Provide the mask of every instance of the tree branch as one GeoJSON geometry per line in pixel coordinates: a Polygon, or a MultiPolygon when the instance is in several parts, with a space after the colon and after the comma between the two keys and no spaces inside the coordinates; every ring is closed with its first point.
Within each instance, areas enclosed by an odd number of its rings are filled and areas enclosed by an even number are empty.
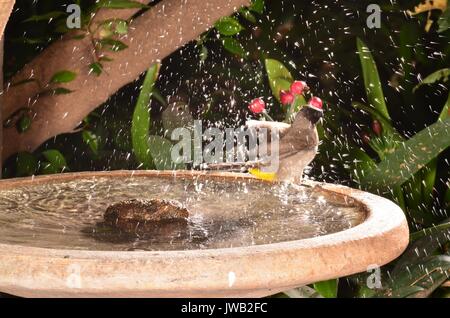
{"type": "MultiPolygon", "coordinates": [[[[88,56],[82,56],[87,52],[91,53],[93,49],[89,38],[74,40],[73,37],[83,32],[76,30],[66,34],[59,40],[53,43],[26,65],[10,80],[5,89],[4,106],[2,110],[3,118],[7,118],[13,114],[16,110],[25,106],[33,104],[33,98],[40,92],[41,88],[37,83],[47,84],[55,72],[66,69],[72,69],[73,64],[68,63],[68,57],[72,63],[81,64],[88,56]],[[36,80],[16,86],[11,85],[31,78],[36,80]]],[[[93,19],[91,25],[96,25],[108,19],[129,19],[140,9],[122,9],[118,10],[110,9],[100,9],[93,19]]],[[[135,0],[142,3],[147,3],[151,0],[135,0]]]]}
{"type": "MultiPolygon", "coordinates": [[[[55,72],[66,69],[78,73],[77,78],[64,86],[74,92],[64,95],[42,96],[30,106],[35,114],[30,128],[25,133],[20,133],[13,127],[5,129],[3,141],[3,160],[20,151],[32,151],[48,139],[59,134],[72,131],[91,111],[107,100],[109,96],[126,84],[134,80],[154,62],[163,58],[190,41],[195,39],[214,24],[220,17],[231,14],[240,7],[249,4],[250,0],[164,0],[144,13],[131,23],[128,34],[121,39],[129,47],[124,50],[109,54],[113,61],[104,63],[104,72],[98,77],[89,73],[92,46],[82,40],[75,40],[68,35],[48,48],[26,67],[22,74],[35,74],[46,84],[55,72]]],[[[6,103],[9,114],[14,110],[28,103],[29,96],[25,99],[19,95],[21,86],[17,86],[14,95],[10,95],[12,88],[6,93],[6,103]]]]}
{"type": "MultiPolygon", "coordinates": [[[[3,102],[4,100],[3,93],[1,90],[3,86],[3,57],[4,49],[3,45],[4,39],[3,33],[14,5],[14,0],[0,0],[0,123],[2,123],[2,117],[1,111],[3,108],[3,102]]],[[[2,133],[2,128],[0,125],[0,140],[3,140],[2,133]]],[[[0,161],[0,178],[1,176],[1,172],[2,166],[0,161]]],[[[0,154],[2,150],[2,145],[0,143],[0,154]]]]}

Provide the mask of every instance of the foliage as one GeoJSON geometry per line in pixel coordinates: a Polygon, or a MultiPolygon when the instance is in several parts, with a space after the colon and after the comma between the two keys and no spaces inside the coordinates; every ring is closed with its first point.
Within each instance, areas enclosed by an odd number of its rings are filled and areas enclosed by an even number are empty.
{"type": "MultiPolygon", "coordinates": [[[[280,92],[289,90],[291,85],[294,80],[289,70],[280,62],[274,59],[265,59],[265,66],[269,83],[272,93],[276,99],[280,102],[280,92]]],[[[286,110],[286,120],[288,123],[292,119],[292,115],[297,112],[300,108],[306,104],[306,101],[303,95],[296,96],[294,101],[286,110]]]]}
{"type": "Polygon", "coordinates": [[[371,53],[367,46],[358,37],[357,44],[358,52],[360,56],[361,66],[369,104],[369,106],[374,108],[380,115],[387,119],[390,119],[387,108],[385,103],[385,99],[384,95],[382,91],[382,87],[376,65],[371,53]]]}
{"type": "Polygon", "coordinates": [[[144,168],[151,168],[153,165],[153,161],[151,157],[151,152],[149,144],[149,135],[150,115],[148,107],[152,94],[154,86],[158,76],[159,68],[159,64],[154,64],[147,72],[133,115],[131,131],[134,152],[139,161],[142,163],[144,168]]]}
{"type": "MultiPolygon", "coordinates": [[[[325,120],[318,130],[323,144],[308,176],[313,179],[339,183],[368,190],[394,200],[401,206],[407,216],[411,232],[411,244],[398,260],[381,268],[383,287],[379,290],[366,288],[367,273],[311,285],[286,293],[294,297],[422,297],[436,295],[449,270],[448,254],[450,193],[449,187],[449,120],[450,98],[448,81],[450,60],[448,1],[425,1],[426,6],[420,6],[421,1],[379,1],[385,16],[381,29],[367,29],[365,10],[370,1],[346,2],[344,11],[341,3],[322,0],[300,6],[296,0],[272,1],[254,0],[250,6],[218,21],[213,28],[163,61],[159,76],[149,71],[146,76],[122,89],[83,121],[78,133],[58,136],[33,153],[20,153],[5,164],[4,176],[9,177],[68,171],[143,168],[168,169],[183,168],[170,163],[171,142],[165,138],[174,125],[189,125],[194,118],[202,119],[207,126],[240,126],[249,115],[246,105],[254,97],[263,96],[271,117],[283,121],[305,104],[305,100],[297,100],[293,108],[283,107],[279,101],[279,91],[288,88],[293,79],[304,79],[317,95],[326,97],[325,120]],[[403,13],[409,9],[412,17],[403,13]]],[[[26,3],[19,1],[6,35],[6,74],[7,78],[61,34],[66,32],[64,1],[26,3]]],[[[84,20],[77,39],[88,38],[94,43],[95,55],[86,62],[86,70],[101,81],[105,64],[112,60],[116,51],[127,49],[120,37],[127,34],[130,20],[106,20],[92,25],[92,19],[99,7],[148,9],[131,1],[101,1],[94,7],[92,1],[81,1],[84,20]],[[104,47],[109,50],[107,55],[99,54],[104,47]]],[[[68,80],[74,80],[73,70],[60,70],[49,83],[40,83],[32,78],[16,85],[33,82],[40,87],[40,94],[70,94],[68,80]]],[[[19,131],[26,132],[32,125],[33,113],[25,107],[5,121],[3,125],[15,125],[19,131]]]]}
{"type": "Polygon", "coordinates": [[[123,0],[101,0],[97,2],[96,6],[99,8],[119,9],[134,8],[148,8],[148,6],[137,1],[123,0]]]}
{"type": "MultiPolygon", "coordinates": [[[[239,16],[254,25],[256,24],[258,19],[256,15],[260,15],[263,14],[265,5],[264,0],[253,0],[251,4],[248,8],[241,8],[235,16],[229,17],[224,17],[217,21],[214,26],[216,31],[218,32],[218,37],[222,44],[224,49],[228,51],[228,52],[241,58],[247,58],[249,54],[248,52],[237,37],[245,28],[239,20],[239,16]]],[[[208,42],[216,40],[212,37],[211,38],[209,31],[199,39],[197,44],[200,48],[201,60],[204,61],[207,57],[208,51],[205,45],[208,42]]]]}
{"type": "Polygon", "coordinates": [[[313,284],[314,289],[325,298],[335,298],[337,297],[338,289],[338,279],[333,279],[328,281],[318,282],[313,284]]]}
{"type": "Polygon", "coordinates": [[[59,83],[67,83],[73,81],[76,77],[76,73],[67,70],[63,70],[58,72],[53,75],[50,81],[50,83],[56,84],[59,83]]]}
{"type": "Polygon", "coordinates": [[[215,27],[221,35],[228,36],[236,35],[237,34],[244,29],[242,26],[235,18],[231,17],[224,17],[215,23],[215,27]]]}
{"type": "Polygon", "coordinates": [[[149,106],[154,90],[154,86],[158,76],[160,65],[157,63],[150,67],[146,74],[140,94],[137,101],[132,120],[131,133],[133,148],[134,153],[144,169],[155,168],[159,170],[168,170],[182,168],[182,165],[178,165],[173,163],[171,156],[172,145],[171,141],[160,136],[156,135],[149,135],[150,123],[150,113],[149,106]]]}

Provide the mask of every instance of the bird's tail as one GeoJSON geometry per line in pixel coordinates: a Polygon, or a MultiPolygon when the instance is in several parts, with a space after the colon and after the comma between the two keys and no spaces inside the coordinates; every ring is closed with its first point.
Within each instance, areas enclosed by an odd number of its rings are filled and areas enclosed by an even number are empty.
{"type": "Polygon", "coordinates": [[[213,170],[232,171],[247,172],[249,169],[256,168],[263,166],[263,163],[258,161],[250,161],[246,162],[230,162],[210,164],[202,164],[199,169],[206,170],[213,170]]]}
{"type": "Polygon", "coordinates": [[[233,172],[247,172],[253,175],[258,179],[269,181],[273,181],[276,180],[276,173],[272,172],[264,172],[259,168],[266,166],[265,162],[257,161],[249,161],[247,162],[224,163],[210,164],[203,164],[202,167],[203,170],[215,170],[233,172]]]}

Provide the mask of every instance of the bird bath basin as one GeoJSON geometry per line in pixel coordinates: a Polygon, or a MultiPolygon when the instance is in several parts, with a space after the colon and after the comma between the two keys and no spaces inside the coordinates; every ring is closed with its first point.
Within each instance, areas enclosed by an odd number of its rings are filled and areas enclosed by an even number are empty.
{"type": "Polygon", "coordinates": [[[257,180],[246,175],[225,173],[116,171],[110,172],[75,173],[0,181],[0,292],[22,296],[135,297],[182,297],[265,296],[314,282],[365,271],[371,266],[380,266],[399,256],[408,244],[408,227],[401,209],[386,199],[360,191],[336,185],[309,182],[304,186],[273,184],[257,180]],[[105,226],[102,222],[106,207],[116,202],[133,198],[148,199],[175,199],[190,209],[190,215],[186,226],[152,233],[127,233],[105,226]]]}

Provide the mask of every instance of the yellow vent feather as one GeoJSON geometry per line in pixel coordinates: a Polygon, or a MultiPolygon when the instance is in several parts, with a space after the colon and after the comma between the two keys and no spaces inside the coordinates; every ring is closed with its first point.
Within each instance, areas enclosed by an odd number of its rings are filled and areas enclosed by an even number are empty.
{"type": "Polygon", "coordinates": [[[275,181],[276,179],[276,173],[272,172],[264,172],[258,169],[254,168],[250,169],[249,168],[249,173],[253,175],[257,178],[261,180],[270,181],[275,181]]]}

